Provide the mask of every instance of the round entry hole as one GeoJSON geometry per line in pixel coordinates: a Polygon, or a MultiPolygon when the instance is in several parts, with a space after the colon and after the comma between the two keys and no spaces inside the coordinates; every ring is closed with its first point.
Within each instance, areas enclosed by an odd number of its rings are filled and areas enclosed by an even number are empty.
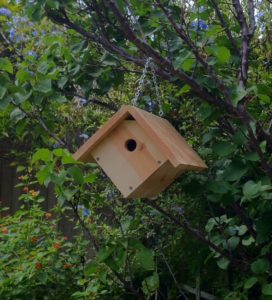
{"type": "Polygon", "coordinates": [[[133,139],[130,139],[126,141],[125,146],[127,150],[131,152],[135,150],[137,146],[137,142],[133,139]]]}

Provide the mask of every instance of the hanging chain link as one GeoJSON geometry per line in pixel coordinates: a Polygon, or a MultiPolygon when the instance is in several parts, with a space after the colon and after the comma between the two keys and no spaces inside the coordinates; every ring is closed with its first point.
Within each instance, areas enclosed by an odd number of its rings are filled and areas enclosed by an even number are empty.
{"type": "Polygon", "coordinates": [[[134,106],[138,106],[137,105],[138,100],[142,94],[144,86],[146,82],[146,79],[148,68],[150,68],[152,77],[153,84],[155,88],[156,97],[159,105],[159,115],[161,116],[163,115],[163,111],[162,107],[161,98],[157,81],[156,71],[155,70],[155,66],[153,62],[151,57],[148,57],[146,61],[144,69],[142,74],[140,78],[137,82],[138,82],[138,86],[137,86],[135,95],[133,99],[132,98],[132,103],[134,106]]]}

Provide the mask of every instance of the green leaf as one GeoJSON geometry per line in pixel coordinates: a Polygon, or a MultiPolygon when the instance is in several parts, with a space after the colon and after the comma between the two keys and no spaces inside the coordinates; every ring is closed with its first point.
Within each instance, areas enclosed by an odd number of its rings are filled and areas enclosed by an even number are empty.
{"type": "Polygon", "coordinates": [[[192,88],[188,85],[184,85],[176,94],[175,96],[178,97],[183,95],[184,94],[188,93],[191,89],[192,88]]]}
{"type": "Polygon", "coordinates": [[[239,245],[240,239],[239,237],[235,236],[234,236],[230,238],[227,243],[229,248],[231,251],[235,250],[238,245],[239,245]]]}
{"type": "Polygon", "coordinates": [[[5,96],[7,89],[5,86],[0,86],[0,100],[3,99],[4,95],[5,96]]]}
{"type": "Polygon", "coordinates": [[[257,153],[255,152],[250,152],[252,153],[247,153],[244,157],[246,160],[251,161],[259,161],[260,158],[259,157],[257,153]]]}
{"type": "Polygon", "coordinates": [[[112,247],[108,248],[105,248],[101,249],[97,255],[97,258],[98,262],[101,262],[99,263],[103,262],[110,257],[114,250],[114,248],[112,247]]]}
{"type": "Polygon", "coordinates": [[[0,70],[5,71],[11,74],[13,74],[13,68],[12,64],[9,59],[5,57],[6,58],[0,58],[0,70]]]}
{"type": "Polygon", "coordinates": [[[155,267],[153,251],[150,250],[146,248],[142,248],[140,251],[136,252],[135,258],[137,263],[141,270],[147,271],[151,271],[155,269],[155,267]]]}
{"type": "Polygon", "coordinates": [[[225,270],[227,269],[230,263],[230,261],[224,257],[221,257],[218,261],[217,259],[217,264],[220,269],[225,270]]]}
{"type": "Polygon", "coordinates": [[[262,287],[262,294],[265,295],[272,296],[272,283],[268,284],[264,284],[262,287]]]}
{"type": "Polygon", "coordinates": [[[71,166],[73,167],[68,168],[67,173],[72,176],[76,183],[79,184],[83,184],[84,182],[84,178],[82,172],[80,168],[76,166],[71,166]]]}
{"type": "Polygon", "coordinates": [[[53,154],[58,157],[62,157],[65,153],[63,149],[59,148],[57,149],[55,149],[53,150],[53,154]]]}
{"type": "Polygon", "coordinates": [[[89,175],[84,178],[84,183],[92,183],[96,182],[97,176],[95,173],[93,173],[89,175]]]}
{"type": "Polygon", "coordinates": [[[41,80],[35,87],[35,90],[43,93],[49,93],[52,89],[52,84],[51,79],[41,80]]]}
{"type": "Polygon", "coordinates": [[[266,272],[269,268],[269,261],[266,259],[259,259],[257,260],[251,264],[251,269],[253,273],[258,274],[262,274],[266,272]]]}
{"type": "Polygon", "coordinates": [[[227,63],[229,62],[230,58],[230,52],[228,48],[224,47],[218,47],[215,51],[215,55],[217,58],[218,62],[222,64],[227,63]]]}
{"type": "Polygon", "coordinates": [[[58,80],[58,87],[61,89],[63,89],[68,80],[68,77],[64,77],[66,76],[62,77],[58,80]]]}
{"type": "Polygon", "coordinates": [[[208,189],[215,193],[220,194],[224,194],[233,188],[231,186],[228,182],[222,181],[213,181],[208,184],[208,189]]]}
{"type": "Polygon", "coordinates": [[[41,160],[45,162],[50,162],[51,158],[51,152],[47,149],[42,148],[44,149],[39,149],[33,156],[32,160],[32,164],[39,160],[41,160]]]}
{"type": "Polygon", "coordinates": [[[270,97],[268,95],[262,94],[258,94],[258,96],[262,103],[267,104],[269,104],[271,101],[270,97]]]}
{"type": "Polygon", "coordinates": [[[4,110],[9,104],[12,100],[9,96],[8,97],[4,97],[4,99],[0,100],[0,110],[4,110]]]}
{"type": "Polygon", "coordinates": [[[40,169],[40,170],[36,175],[36,176],[38,180],[41,185],[43,184],[48,185],[48,183],[47,179],[50,177],[51,173],[49,168],[45,166],[44,167],[40,169]],[[47,184],[44,183],[47,181],[47,184]]]}
{"type": "Polygon", "coordinates": [[[62,164],[72,164],[81,163],[77,161],[76,161],[70,153],[66,154],[66,155],[62,157],[62,164]]]}
{"type": "Polygon", "coordinates": [[[187,58],[189,59],[184,60],[181,66],[184,71],[188,71],[192,69],[191,68],[194,66],[195,60],[191,58],[187,58]]]}
{"type": "Polygon", "coordinates": [[[93,262],[88,263],[85,267],[84,271],[86,276],[89,276],[95,273],[99,270],[99,265],[95,262],[91,261],[93,262]]]}
{"type": "Polygon", "coordinates": [[[248,141],[247,137],[239,130],[234,134],[233,138],[233,142],[234,140],[235,144],[240,145],[245,145],[248,141]]]}
{"type": "Polygon", "coordinates": [[[242,245],[247,246],[249,246],[255,242],[254,238],[251,236],[250,236],[247,238],[242,240],[242,245]]]}
{"type": "Polygon", "coordinates": [[[236,89],[235,94],[232,99],[232,102],[235,107],[236,107],[240,100],[242,100],[247,94],[247,89],[246,91],[243,87],[239,86],[236,89]]]}
{"type": "Polygon", "coordinates": [[[261,186],[261,182],[255,183],[254,181],[250,180],[246,182],[243,187],[243,194],[246,199],[249,199],[257,197],[259,193],[261,186]]]}
{"type": "Polygon", "coordinates": [[[15,101],[13,101],[17,104],[20,104],[26,101],[32,94],[32,90],[31,90],[28,92],[24,90],[21,91],[17,93],[15,93],[14,98],[15,101]]]}
{"type": "Polygon", "coordinates": [[[68,189],[64,189],[63,192],[64,195],[67,200],[70,201],[78,191],[77,189],[72,189],[66,188],[68,189]]]}
{"type": "Polygon", "coordinates": [[[31,76],[27,70],[21,69],[16,73],[16,77],[19,82],[22,83],[32,78],[31,77],[31,76]]]}
{"type": "Polygon", "coordinates": [[[235,161],[236,162],[232,162],[226,170],[224,171],[223,176],[227,181],[236,181],[240,179],[247,173],[247,169],[241,162],[235,161]]]}
{"type": "Polygon", "coordinates": [[[245,289],[249,289],[253,287],[258,281],[259,280],[255,277],[250,277],[252,278],[247,279],[245,283],[244,282],[244,287],[245,289]]]}
{"type": "Polygon", "coordinates": [[[222,156],[226,156],[232,153],[236,150],[236,146],[228,142],[220,141],[221,142],[216,142],[213,146],[213,151],[218,155],[224,157],[222,156]]]}
{"type": "Polygon", "coordinates": [[[144,279],[142,283],[142,288],[144,292],[146,295],[150,295],[150,293],[154,293],[159,287],[159,277],[157,272],[154,272],[152,275],[144,279]]]}
{"type": "Polygon", "coordinates": [[[25,113],[19,108],[16,108],[11,112],[10,117],[12,119],[17,123],[17,122],[25,117],[25,113]]]}

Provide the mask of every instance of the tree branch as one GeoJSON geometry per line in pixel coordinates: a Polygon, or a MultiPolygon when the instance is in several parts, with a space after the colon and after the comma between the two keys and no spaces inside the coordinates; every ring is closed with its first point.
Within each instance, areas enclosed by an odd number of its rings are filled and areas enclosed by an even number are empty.
{"type": "Polygon", "coordinates": [[[218,5],[215,0],[210,0],[210,1],[214,8],[217,16],[228,37],[231,44],[232,44],[233,48],[238,55],[240,54],[240,51],[235,40],[234,39],[228,25],[223,16],[220,10],[218,5]]]}
{"type": "Polygon", "coordinates": [[[250,52],[249,46],[251,38],[253,33],[250,33],[248,25],[241,4],[239,0],[233,0],[233,6],[235,9],[237,15],[237,19],[241,27],[242,31],[242,41],[241,60],[240,71],[238,77],[239,81],[239,85],[244,88],[245,88],[247,82],[248,76],[249,51],[250,52]]]}
{"type": "Polygon", "coordinates": [[[150,206],[152,207],[161,213],[175,224],[180,227],[184,229],[194,237],[211,248],[212,249],[217,253],[231,261],[236,267],[240,266],[241,262],[237,260],[229,253],[224,250],[223,250],[209,240],[205,238],[206,237],[197,230],[191,227],[191,225],[186,221],[182,222],[166,211],[164,209],[154,202],[154,200],[145,199],[144,201],[150,206]]]}

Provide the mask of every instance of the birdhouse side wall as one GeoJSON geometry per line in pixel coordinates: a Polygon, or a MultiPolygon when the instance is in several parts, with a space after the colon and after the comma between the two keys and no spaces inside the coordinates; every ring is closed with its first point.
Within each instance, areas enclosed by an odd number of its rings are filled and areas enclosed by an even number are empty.
{"type": "Polygon", "coordinates": [[[127,198],[151,198],[156,196],[160,193],[164,191],[178,176],[185,172],[186,171],[181,168],[176,168],[168,161],[167,161],[157,169],[154,173],[149,176],[144,183],[137,188],[137,189],[127,196],[127,198]]]}

